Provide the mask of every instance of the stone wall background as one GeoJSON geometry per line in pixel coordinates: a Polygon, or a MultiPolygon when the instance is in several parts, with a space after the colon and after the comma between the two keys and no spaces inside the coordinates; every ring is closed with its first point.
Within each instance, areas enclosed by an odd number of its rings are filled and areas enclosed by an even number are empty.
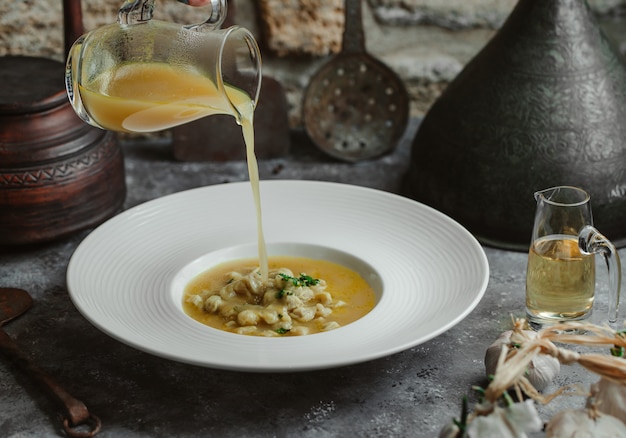
{"type": "MultiPolygon", "coordinates": [[[[413,116],[422,116],[441,92],[471,58],[481,49],[510,13],[517,0],[363,0],[363,20],[367,51],[394,69],[403,80],[411,96],[413,116]]],[[[264,74],[275,78],[283,85],[289,104],[290,127],[300,127],[301,100],[310,78],[324,62],[340,50],[343,30],[343,0],[232,0],[234,22],[250,29],[261,44],[264,66],[264,74]]],[[[1,0],[0,5],[0,56],[9,55],[41,56],[62,61],[64,57],[62,0],[1,0]]],[[[624,23],[626,0],[587,0],[601,20],[604,30],[618,45],[622,53],[626,53],[626,27],[624,23]]],[[[83,22],[86,31],[114,22],[122,0],[82,0],[83,22]]],[[[183,5],[174,0],[156,0],[155,18],[182,23],[202,22],[208,11],[183,5]]]]}

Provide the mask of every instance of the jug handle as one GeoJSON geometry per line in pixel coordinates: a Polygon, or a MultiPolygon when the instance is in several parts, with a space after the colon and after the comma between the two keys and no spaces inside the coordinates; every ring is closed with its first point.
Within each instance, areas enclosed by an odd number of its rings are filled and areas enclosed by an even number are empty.
{"type": "Polygon", "coordinates": [[[207,20],[202,23],[193,25],[187,26],[186,27],[191,30],[197,30],[201,31],[206,30],[212,30],[220,28],[226,18],[227,14],[227,0],[210,0],[211,6],[211,14],[207,20]]]}
{"type": "Polygon", "coordinates": [[[149,21],[152,17],[154,9],[154,0],[125,0],[118,12],[118,23],[126,25],[149,21]]]}
{"type": "Polygon", "coordinates": [[[621,263],[618,252],[613,244],[595,228],[591,225],[587,225],[579,232],[578,243],[579,247],[582,253],[587,255],[599,253],[603,255],[608,270],[609,290],[609,310],[608,315],[609,323],[613,324],[617,321],[621,286],[621,263]]]}
{"type": "MultiPolygon", "coordinates": [[[[125,0],[118,12],[118,23],[126,25],[141,23],[146,22],[152,19],[154,8],[154,4],[155,0],[125,0]]],[[[211,8],[211,14],[207,20],[202,23],[188,26],[189,29],[199,30],[210,29],[208,30],[219,28],[222,24],[226,17],[227,11],[227,0],[210,0],[211,8]]]]}

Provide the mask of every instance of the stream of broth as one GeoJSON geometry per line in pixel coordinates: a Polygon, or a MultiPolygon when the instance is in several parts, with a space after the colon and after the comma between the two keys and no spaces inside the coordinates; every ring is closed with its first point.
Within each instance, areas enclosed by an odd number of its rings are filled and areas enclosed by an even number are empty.
{"type": "Polygon", "coordinates": [[[258,165],[254,149],[254,133],[253,120],[255,103],[248,94],[241,90],[226,84],[225,89],[226,96],[220,92],[212,81],[198,72],[179,69],[164,63],[131,63],[121,65],[110,71],[104,73],[87,83],[79,86],[80,95],[85,107],[93,119],[104,128],[116,131],[135,133],[153,132],[173,127],[214,114],[228,114],[233,116],[242,129],[245,144],[249,176],[255,205],[258,236],[258,247],[260,268],[263,281],[268,281],[268,260],[262,222],[258,165]]]}
{"type": "Polygon", "coordinates": [[[262,213],[260,196],[259,177],[258,164],[254,150],[254,140],[253,115],[252,112],[247,116],[242,117],[241,122],[242,129],[246,146],[247,160],[249,176],[252,189],[256,213],[258,240],[258,249],[259,259],[262,281],[267,283],[268,277],[268,259],[267,252],[263,230],[262,217],[262,213]]]}
{"type": "MultiPolygon", "coordinates": [[[[87,83],[79,85],[80,95],[85,108],[96,122],[104,128],[117,131],[135,133],[153,132],[166,129],[214,114],[231,114],[241,127],[246,149],[247,163],[255,210],[258,241],[258,259],[262,282],[268,283],[270,261],[268,257],[263,230],[259,170],[254,148],[254,113],[255,103],[247,93],[226,84],[223,93],[205,76],[198,72],[180,69],[164,63],[132,63],[119,66],[87,83]]],[[[343,325],[359,318],[371,310],[375,303],[375,293],[360,276],[344,267],[323,261],[284,257],[271,259],[273,270],[279,266],[289,266],[297,272],[307,272],[325,279],[338,298],[351,302],[349,306],[336,312],[337,322],[343,325]]],[[[217,316],[209,317],[199,310],[191,308],[186,302],[186,313],[200,321],[218,327],[222,324],[217,316]],[[203,321],[207,318],[214,322],[203,321]]],[[[190,289],[203,278],[206,273],[191,282],[190,289]]]]}

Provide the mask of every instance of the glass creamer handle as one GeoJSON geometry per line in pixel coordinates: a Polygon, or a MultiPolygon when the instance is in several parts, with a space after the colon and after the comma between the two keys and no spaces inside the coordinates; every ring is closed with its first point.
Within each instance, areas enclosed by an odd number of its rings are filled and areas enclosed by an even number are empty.
{"type": "MultiPolygon", "coordinates": [[[[118,23],[126,25],[135,24],[148,21],[152,19],[154,8],[154,4],[155,0],[126,0],[119,9],[118,16],[118,23]]],[[[225,19],[227,12],[227,0],[208,0],[207,3],[211,5],[211,14],[205,22],[199,24],[187,26],[191,29],[195,29],[199,30],[219,28],[225,19]]]]}
{"type": "Polygon", "coordinates": [[[609,306],[608,317],[609,323],[616,323],[618,315],[621,284],[621,263],[619,255],[614,245],[608,239],[592,226],[587,225],[580,231],[578,241],[579,247],[582,253],[587,255],[592,254],[601,253],[605,260],[608,272],[609,290],[609,306]]]}

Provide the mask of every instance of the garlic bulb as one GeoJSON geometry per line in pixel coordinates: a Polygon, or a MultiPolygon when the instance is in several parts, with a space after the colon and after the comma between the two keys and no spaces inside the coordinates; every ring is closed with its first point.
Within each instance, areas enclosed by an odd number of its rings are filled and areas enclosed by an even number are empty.
{"type": "Polygon", "coordinates": [[[592,408],[593,409],[579,409],[562,411],[553,416],[546,428],[546,438],[572,438],[576,437],[603,438],[626,438],[626,429],[622,421],[610,415],[603,414],[592,408]]]}
{"type": "Polygon", "coordinates": [[[538,413],[532,400],[527,400],[523,402],[513,404],[504,408],[497,406],[494,409],[489,415],[476,417],[468,424],[467,431],[467,436],[471,438],[526,438],[528,433],[541,432],[543,423],[538,413]]]}
{"type": "MultiPolygon", "coordinates": [[[[535,388],[539,391],[543,390],[560,372],[560,363],[556,358],[543,354],[538,354],[530,363],[526,377],[535,388]]],[[[510,339],[515,333],[511,330],[503,332],[487,349],[484,360],[487,376],[495,374],[498,361],[503,345],[507,345],[509,349],[513,348],[512,344],[515,342],[510,339]]],[[[537,336],[536,332],[524,329],[523,333],[531,339],[537,336]]]]}
{"type": "Polygon", "coordinates": [[[588,406],[592,404],[596,407],[598,411],[619,418],[622,422],[626,424],[626,386],[601,378],[599,381],[591,385],[590,390],[591,395],[588,402],[588,406]]]}
{"type": "Polygon", "coordinates": [[[456,438],[460,436],[460,429],[456,424],[452,423],[449,423],[443,427],[440,432],[438,436],[438,438],[456,438]]]}

